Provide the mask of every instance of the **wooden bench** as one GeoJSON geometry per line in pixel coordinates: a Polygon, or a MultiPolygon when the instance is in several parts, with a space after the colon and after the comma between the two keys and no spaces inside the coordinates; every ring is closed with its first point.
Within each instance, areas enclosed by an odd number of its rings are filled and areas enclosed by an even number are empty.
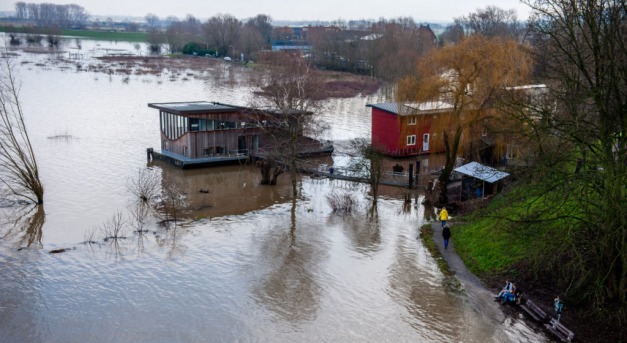
{"type": "Polygon", "coordinates": [[[524,303],[519,306],[529,315],[537,321],[541,322],[545,322],[548,317],[547,313],[537,306],[534,302],[529,299],[527,299],[524,303]]]}
{"type": "Polygon", "coordinates": [[[545,324],[545,327],[552,333],[556,336],[563,342],[571,342],[574,337],[574,333],[565,327],[554,318],[551,318],[549,324],[545,324]]]}

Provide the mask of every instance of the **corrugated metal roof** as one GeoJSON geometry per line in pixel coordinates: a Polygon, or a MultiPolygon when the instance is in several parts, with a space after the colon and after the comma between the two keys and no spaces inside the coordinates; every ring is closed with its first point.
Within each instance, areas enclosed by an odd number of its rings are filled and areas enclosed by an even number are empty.
{"type": "Polygon", "coordinates": [[[402,116],[411,115],[420,115],[447,112],[451,111],[453,109],[453,105],[442,101],[429,101],[425,102],[403,103],[391,102],[387,103],[367,104],[368,107],[376,108],[390,113],[402,116]]]}
{"type": "Polygon", "coordinates": [[[398,103],[378,103],[376,104],[367,104],[366,106],[379,109],[388,112],[395,114],[399,114],[398,107],[398,103]]]}
{"type": "Polygon", "coordinates": [[[493,183],[502,179],[510,175],[509,173],[503,172],[499,170],[486,166],[476,162],[470,162],[470,163],[454,169],[455,171],[460,173],[466,175],[491,183],[493,183]]]}
{"type": "Polygon", "coordinates": [[[215,102],[199,101],[194,102],[184,102],[162,103],[149,103],[148,106],[154,108],[168,112],[176,114],[190,114],[199,113],[222,112],[229,112],[234,111],[240,109],[240,107],[232,106],[215,102]]]}

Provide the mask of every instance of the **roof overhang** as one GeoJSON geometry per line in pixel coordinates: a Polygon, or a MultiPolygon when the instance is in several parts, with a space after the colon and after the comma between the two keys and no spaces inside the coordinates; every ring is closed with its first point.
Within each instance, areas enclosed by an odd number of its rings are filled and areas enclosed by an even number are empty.
{"type": "Polygon", "coordinates": [[[496,182],[510,175],[508,173],[504,172],[497,169],[486,166],[476,162],[471,162],[453,170],[464,175],[470,176],[487,182],[492,183],[496,182]]]}
{"type": "Polygon", "coordinates": [[[367,104],[366,107],[376,108],[380,110],[401,116],[426,115],[433,114],[446,113],[454,110],[454,105],[441,101],[426,101],[424,102],[401,103],[395,102],[371,104],[367,104]]]}
{"type": "Polygon", "coordinates": [[[197,101],[193,102],[181,102],[159,103],[149,103],[148,106],[163,111],[179,115],[183,115],[207,113],[220,113],[241,111],[244,107],[223,104],[216,102],[197,101]]]}

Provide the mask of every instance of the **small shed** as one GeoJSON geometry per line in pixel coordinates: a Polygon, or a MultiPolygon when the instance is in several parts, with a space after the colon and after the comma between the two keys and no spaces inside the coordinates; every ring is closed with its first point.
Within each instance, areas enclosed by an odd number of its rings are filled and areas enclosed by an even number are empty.
{"type": "Polygon", "coordinates": [[[502,188],[502,180],[510,174],[497,169],[474,162],[469,163],[454,169],[454,171],[462,175],[462,179],[460,199],[461,201],[480,198],[483,199],[488,194],[494,194],[502,188]]]}

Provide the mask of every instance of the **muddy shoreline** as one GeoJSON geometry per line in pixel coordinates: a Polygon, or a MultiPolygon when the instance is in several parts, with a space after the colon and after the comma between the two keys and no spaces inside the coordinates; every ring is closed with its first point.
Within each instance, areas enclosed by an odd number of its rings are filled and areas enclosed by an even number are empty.
{"type": "MultiPolygon", "coordinates": [[[[55,49],[44,47],[18,46],[12,48],[11,54],[22,52],[48,56],[48,58],[36,61],[21,61],[22,65],[30,65],[40,68],[57,68],[61,70],[80,72],[90,72],[112,76],[116,75],[124,77],[127,83],[130,77],[150,75],[157,76],[165,76],[171,81],[186,81],[191,79],[224,78],[231,67],[249,71],[252,77],[258,71],[269,66],[262,64],[252,64],[233,61],[226,61],[216,58],[181,55],[166,56],[162,55],[134,55],[119,53],[106,49],[104,55],[90,57],[94,52],[75,50],[55,49]]],[[[383,85],[382,81],[371,77],[343,72],[324,70],[315,70],[323,81],[326,89],[328,98],[348,98],[363,95],[372,95],[383,85]]],[[[237,82],[227,77],[227,82],[237,82]]],[[[250,85],[254,79],[249,79],[250,85]]]]}

